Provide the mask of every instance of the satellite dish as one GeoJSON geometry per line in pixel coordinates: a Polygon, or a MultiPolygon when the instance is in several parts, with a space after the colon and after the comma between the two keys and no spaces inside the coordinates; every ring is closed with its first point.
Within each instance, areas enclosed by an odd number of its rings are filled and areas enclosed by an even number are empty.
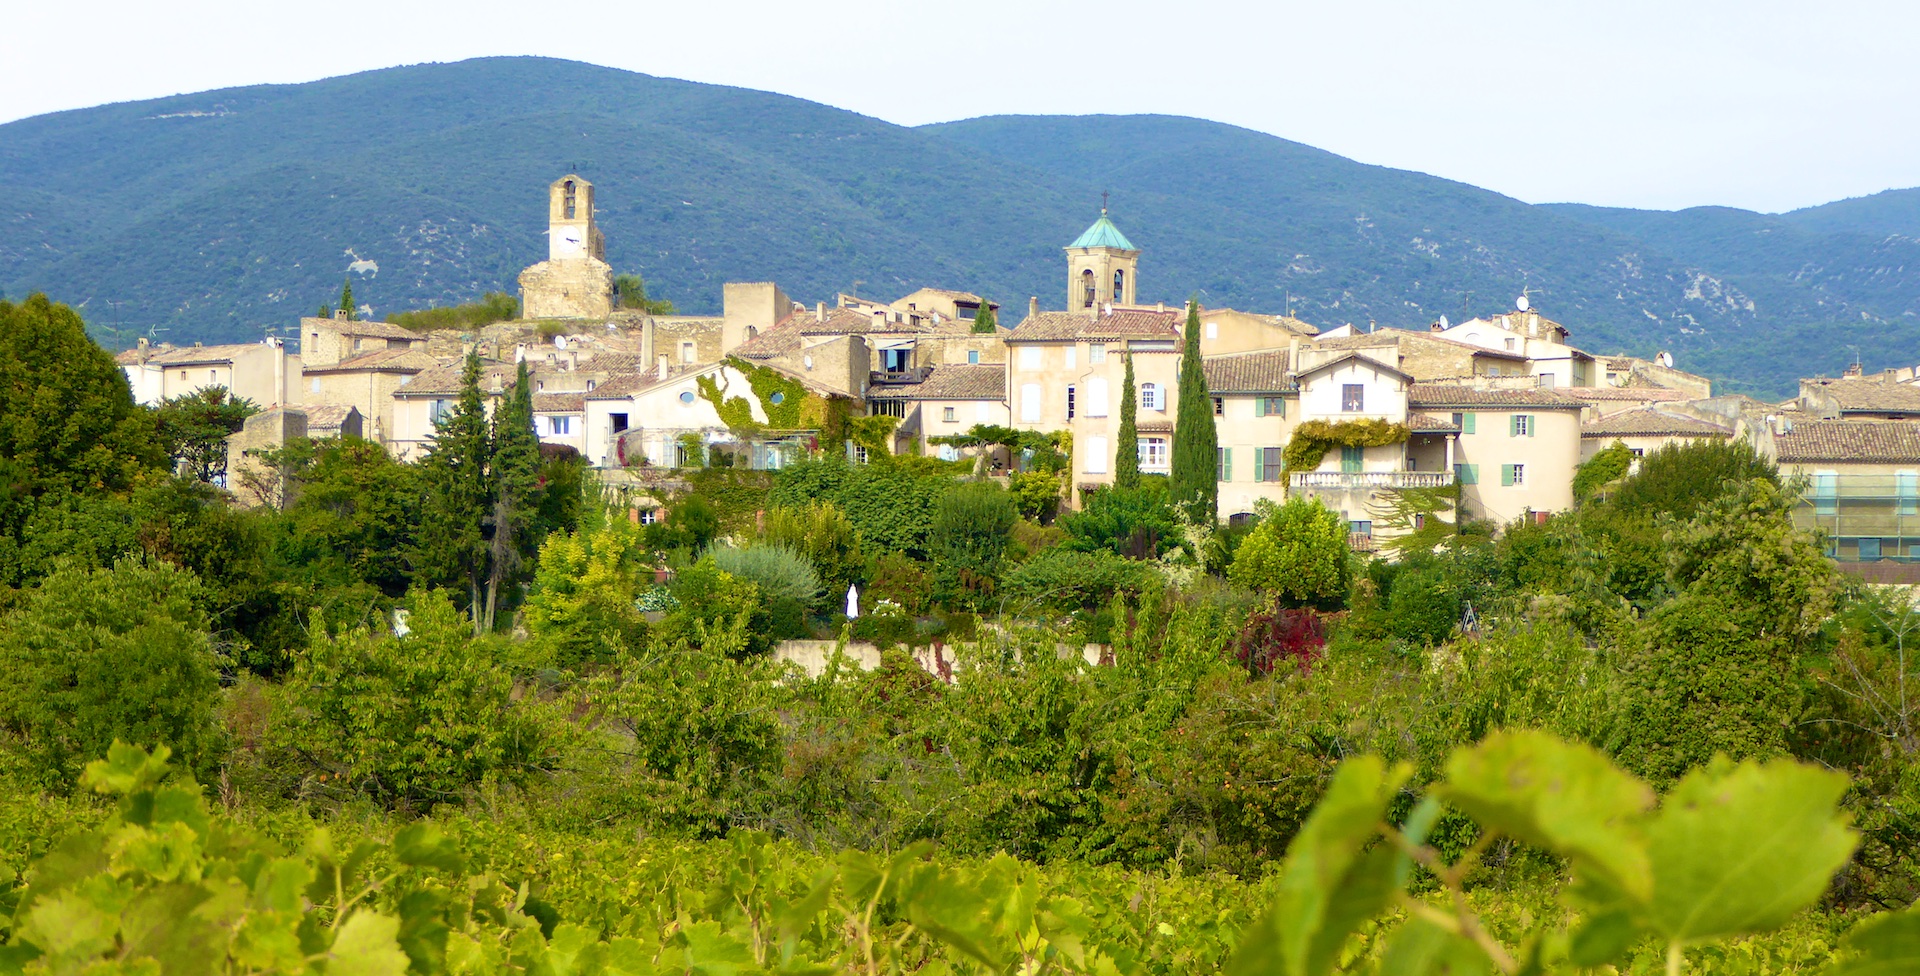
{"type": "Polygon", "coordinates": [[[1517,309],[1523,312],[1528,311],[1530,307],[1530,299],[1524,294],[1517,297],[1515,303],[1517,309]]]}
{"type": "Polygon", "coordinates": [[[1448,317],[1442,314],[1439,319],[1439,324],[1443,330],[1450,327],[1450,323],[1448,317]]]}

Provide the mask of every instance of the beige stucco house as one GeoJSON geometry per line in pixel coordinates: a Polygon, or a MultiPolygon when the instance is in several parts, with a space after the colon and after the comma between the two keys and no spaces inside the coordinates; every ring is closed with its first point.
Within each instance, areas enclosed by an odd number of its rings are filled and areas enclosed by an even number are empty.
{"type": "Polygon", "coordinates": [[[136,347],[115,357],[128,379],[136,403],[150,406],[207,388],[219,387],[264,409],[300,402],[301,356],[288,352],[283,342],[275,338],[259,343],[185,346],[151,345],[143,338],[136,347]]]}
{"type": "Polygon", "coordinates": [[[1529,515],[1541,516],[1572,507],[1572,479],[1580,458],[1582,401],[1560,392],[1533,388],[1505,389],[1446,384],[1415,384],[1407,396],[1410,409],[1460,428],[1452,463],[1460,488],[1463,515],[1504,524],[1529,515]]]}

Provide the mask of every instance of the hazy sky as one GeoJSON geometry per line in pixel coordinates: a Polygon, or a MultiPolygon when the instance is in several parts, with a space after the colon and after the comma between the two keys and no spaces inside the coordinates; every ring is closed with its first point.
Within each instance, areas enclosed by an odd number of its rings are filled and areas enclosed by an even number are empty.
{"type": "Polygon", "coordinates": [[[502,54],[545,54],[672,77],[779,91],[909,125],[990,114],[1169,113],[1233,122],[1372,163],[1438,174],[1534,202],[1563,201],[1655,208],[1719,204],[1775,211],[1920,183],[1920,4],[1837,0],[1672,0],[1321,2],[966,0],[954,3],[862,0],[505,3],[338,0],[328,3],[192,0],[18,0],[4,17],[8,42],[0,62],[0,121],[88,105],[265,82],[297,82],[384,66],[502,54]]]}

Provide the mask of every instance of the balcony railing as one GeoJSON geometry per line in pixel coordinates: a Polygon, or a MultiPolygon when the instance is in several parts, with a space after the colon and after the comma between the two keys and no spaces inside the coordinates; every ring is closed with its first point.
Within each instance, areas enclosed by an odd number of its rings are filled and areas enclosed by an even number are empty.
{"type": "Polygon", "coordinates": [[[1369,472],[1316,472],[1294,472],[1289,475],[1289,488],[1311,490],[1354,490],[1446,487],[1454,483],[1454,473],[1448,472],[1381,471],[1369,472]]]}

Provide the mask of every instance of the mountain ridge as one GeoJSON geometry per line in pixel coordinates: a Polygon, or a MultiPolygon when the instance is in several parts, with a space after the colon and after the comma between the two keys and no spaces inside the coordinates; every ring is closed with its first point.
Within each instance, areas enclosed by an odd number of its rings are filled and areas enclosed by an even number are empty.
{"type": "Polygon", "coordinates": [[[1782,391],[1798,373],[1843,367],[1854,344],[1891,363],[1920,359],[1912,318],[1920,307],[1920,190],[1891,192],[1775,215],[1707,208],[1672,213],[1524,202],[1460,182],[1369,164],[1242,127],[1176,116],[998,116],[906,127],[798,98],[544,58],[494,58],[390,68],[300,84],[249,86],[59,112],[0,125],[0,289],[16,297],[37,289],[79,307],[115,343],[159,326],[173,339],[253,339],[330,300],[353,265],[356,291],[378,314],[470,299],[483,290],[512,289],[519,270],[544,256],[545,184],[571,170],[596,183],[610,262],[691,311],[714,311],[724,280],[777,280],[797,298],[818,301],[852,289],[888,297],[925,285],[968,289],[1013,306],[1030,294],[1057,308],[1066,289],[1060,248],[1096,216],[1101,191],[1112,191],[1114,219],[1143,250],[1140,297],[1295,312],[1313,322],[1422,326],[1438,317],[1501,311],[1524,289],[1588,351],[1649,353],[1664,347],[1735,389],[1782,391]],[[1807,343],[1825,343],[1835,363],[1809,362],[1807,343]]]}

